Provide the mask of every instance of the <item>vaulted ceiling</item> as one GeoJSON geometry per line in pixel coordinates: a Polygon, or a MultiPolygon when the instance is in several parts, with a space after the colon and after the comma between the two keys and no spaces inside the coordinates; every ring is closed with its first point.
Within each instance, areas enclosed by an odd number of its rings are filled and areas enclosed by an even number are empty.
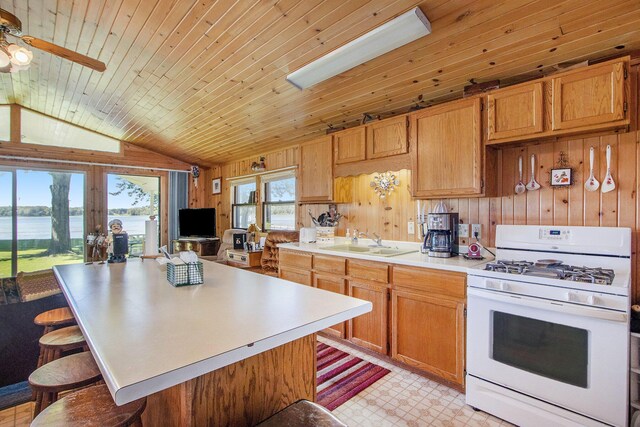
{"type": "Polygon", "coordinates": [[[108,69],[102,74],[34,49],[34,63],[28,71],[0,75],[0,103],[14,103],[138,145],[193,162],[213,164],[256,154],[323,135],[328,127],[354,126],[365,112],[384,116],[405,112],[414,104],[427,105],[460,96],[464,85],[498,78],[507,83],[535,75],[560,62],[616,56],[640,48],[640,0],[326,0],[56,0],[0,0],[0,7],[21,18],[25,33],[102,60],[108,69]],[[420,7],[432,23],[432,34],[301,92],[284,80],[288,73],[416,5],[420,7]]]}

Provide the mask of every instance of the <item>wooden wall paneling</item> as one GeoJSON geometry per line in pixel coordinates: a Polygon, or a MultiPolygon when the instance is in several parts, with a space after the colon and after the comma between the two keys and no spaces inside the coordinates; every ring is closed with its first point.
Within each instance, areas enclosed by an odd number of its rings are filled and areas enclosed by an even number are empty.
{"type": "MultiPolygon", "coordinates": [[[[600,188],[596,191],[591,192],[584,189],[584,181],[582,181],[582,186],[584,193],[584,226],[599,226],[600,222],[600,188]]],[[[589,167],[590,150],[591,146],[595,148],[594,165],[594,175],[599,182],[601,187],[602,177],[599,173],[600,169],[600,157],[599,155],[600,137],[592,137],[584,139],[583,151],[584,161],[584,178],[585,182],[589,174],[590,165],[589,167]]]]}
{"type": "MultiPolygon", "coordinates": [[[[527,224],[527,212],[528,190],[523,193],[518,195],[514,195],[513,214],[513,223],[516,225],[522,225],[527,224]]],[[[522,157],[523,161],[523,181],[526,185],[530,178],[530,156],[527,147],[518,147],[515,152],[516,158],[522,157]]]]}
{"type": "MultiPolygon", "coordinates": [[[[498,194],[502,196],[502,206],[501,218],[503,224],[513,224],[515,187],[518,182],[519,177],[518,170],[518,153],[516,148],[507,148],[502,151],[502,167],[498,169],[502,171],[501,190],[498,194]]],[[[498,176],[500,175],[497,169],[496,171],[487,171],[487,174],[494,173],[498,176]]]]}
{"type": "MultiPolygon", "coordinates": [[[[600,192],[600,226],[608,226],[613,227],[617,226],[618,214],[617,215],[618,205],[618,195],[619,187],[614,190],[607,193],[600,192]]],[[[600,145],[597,153],[600,157],[600,166],[598,174],[602,187],[606,173],[606,147],[610,144],[612,151],[611,166],[612,174],[615,173],[614,180],[617,175],[618,167],[617,168],[618,145],[618,135],[609,135],[600,137],[600,145]]]]}
{"type": "MultiPolygon", "coordinates": [[[[566,187],[556,187],[553,191],[553,208],[552,217],[553,225],[557,225],[564,226],[568,225],[568,209],[569,189],[566,187]]],[[[549,170],[554,167],[555,167],[561,152],[568,156],[568,140],[556,140],[554,144],[552,152],[556,158],[552,159],[552,162],[549,166],[549,170]]],[[[551,179],[551,175],[549,171],[549,180],[551,179]]]]}
{"type": "Polygon", "coordinates": [[[554,225],[554,205],[554,189],[550,184],[550,177],[549,173],[555,162],[554,155],[555,157],[553,141],[542,144],[536,166],[537,167],[536,178],[542,186],[540,193],[540,225],[554,225]]]}
{"type": "Polygon", "coordinates": [[[573,226],[580,226],[584,225],[584,183],[588,174],[587,170],[588,166],[585,162],[584,153],[584,139],[571,139],[567,141],[568,151],[568,159],[569,163],[572,167],[573,180],[573,184],[568,190],[568,225],[573,226]]]}
{"type": "Polygon", "coordinates": [[[541,185],[541,189],[534,191],[527,190],[525,194],[526,196],[526,217],[525,224],[540,224],[540,194],[543,188],[547,187],[540,174],[541,170],[540,167],[540,144],[527,146],[526,156],[523,156],[527,165],[527,173],[525,182],[528,183],[531,178],[531,156],[535,154],[535,175],[537,182],[541,185]]]}

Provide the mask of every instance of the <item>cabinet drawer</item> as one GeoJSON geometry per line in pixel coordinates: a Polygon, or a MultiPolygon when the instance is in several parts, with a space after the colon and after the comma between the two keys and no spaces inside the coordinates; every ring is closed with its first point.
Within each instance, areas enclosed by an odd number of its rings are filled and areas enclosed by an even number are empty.
{"type": "Polygon", "coordinates": [[[466,295],[466,276],[464,273],[450,272],[439,270],[393,266],[393,286],[400,286],[430,293],[431,294],[437,294],[458,299],[464,299],[466,295]]]}
{"type": "Polygon", "coordinates": [[[314,270],[326,272],[339,275],[345,275],[345,259],[335,257],[320,255],[313,255],[313,266],[314,270]]]}
{"type": "Polygon", "coordinates": [[[348,264],[348,273],[352,278],[356,278],[384,283],[389,283],[389,266],[386,264],[349,259],[348,264]]]}
{"type": "Polygon", "coordinates": [[[311,286],[312,282],[311,272],[309,271],[290,269],[281,266],[278,273],[278,277],[282,279],[287,280],[304,285],[311,286]]]}
{"type": "Polygon", "coordinates": [[[286,250],[279,250],[279,264],[284,266],[298,268],[302,269],[311,270],[312,264],[312,256],[310,253],[298,252],[286,250]]]}

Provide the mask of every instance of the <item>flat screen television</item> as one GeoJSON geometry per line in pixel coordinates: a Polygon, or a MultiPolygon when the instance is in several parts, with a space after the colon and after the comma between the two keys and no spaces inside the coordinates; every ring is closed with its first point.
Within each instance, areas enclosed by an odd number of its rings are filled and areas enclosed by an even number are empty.
{"type": "Polygon", "coordinates": [[[179,233],[180,237],[216,237],[216,212],[215,208],[199,208],[197,209],[179,209],[179,233]]]}

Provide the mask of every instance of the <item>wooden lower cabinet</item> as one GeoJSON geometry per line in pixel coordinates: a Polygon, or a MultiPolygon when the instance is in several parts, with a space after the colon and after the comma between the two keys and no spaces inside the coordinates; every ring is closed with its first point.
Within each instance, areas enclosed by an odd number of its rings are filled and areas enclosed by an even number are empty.
{"type": "Polygon", "coordinates": [[[388,331],[388,289],[386,285],[361,282],[349,280],[349,295],[355,298],[370,301],[373,306],[372,311],[363,315],[354,318],[349,321],[348,339],[356,344],[383,354],[388,354],[388,343],[387,339],[388,331]]]}
{"type": "Polygon", "coordinates": [[[298,283],[303,285],[312,286],[312,275],[311,271],[299,270],[294,268],[290,268],[279,265],[278,277],[282,279],[287,280],[298,283]]]}
{"type": "MultiPolygon", "coordinates": [[[[346,296],[346,286],[344,277],[320,274],[315,273],[313,277],[313,286],[317,288],[341,294],[346,296]]],[[[346,326],[347,322],[342,322],[332,326],[323,331],[327,333],[340,338],[346,338],[346,326]]]]}
{"type": "Polygon", "coordinates": [[[391,292],[392,310],[392,358],[429,372],[455,383],[464,385],[465,336],[464,301],[438,297],[428,293],[406,288],[398,287],[391,292]]]}

